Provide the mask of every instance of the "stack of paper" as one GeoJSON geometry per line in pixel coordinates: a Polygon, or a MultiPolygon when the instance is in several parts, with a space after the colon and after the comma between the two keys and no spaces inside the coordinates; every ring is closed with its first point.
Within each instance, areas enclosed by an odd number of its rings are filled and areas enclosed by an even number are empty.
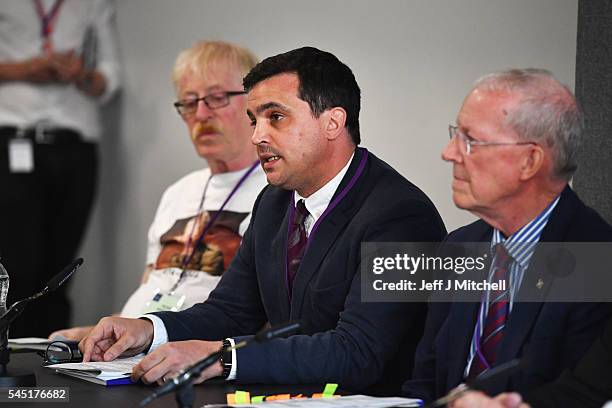
{"type": "Polygon", "coordinates": [[[132,368],[141,361],[144,355],[140,355],[108,362],[67,363],[48,365],[47,368],[55,369],[56,372],[99,384],[108,386],[113,385],[131,384],[133,383],[130,379],[132,368]]]}
{"type": "MultiPolygon", "coordinates": [[[[262,408],[265,406],[271,408],[279,408],[283,407],[288,408],[379,408],[402,407],[419,407],[423,405],[422,400],[396,397],[390,397],[380,398],[361,395],[353,395],[348,396],[329,398],[320,398],[314,399],[310,398],[300,399],[290,399],[278,401],[264,402],[253,404],[231,404],[230,407],[245,407],[262,408]]],[[[213,405],[206,405],[207,408],[213,408],[228,407],[228,404],[217,404],[213,405]]]]}

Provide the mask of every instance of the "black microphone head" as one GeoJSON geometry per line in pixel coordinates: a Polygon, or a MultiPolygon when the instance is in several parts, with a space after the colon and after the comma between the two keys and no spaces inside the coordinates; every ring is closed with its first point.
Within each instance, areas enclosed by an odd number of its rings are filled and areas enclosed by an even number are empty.
{"type": "Polygon", "coordinates": [[[82,264],[84,262],[83,258],[78,258],[70,264],[64,268],[61,272],[56,275],[50,280],[48,282],[45,289],[46,292],[51,292],[55,290],[61,286],[82,264]]]}

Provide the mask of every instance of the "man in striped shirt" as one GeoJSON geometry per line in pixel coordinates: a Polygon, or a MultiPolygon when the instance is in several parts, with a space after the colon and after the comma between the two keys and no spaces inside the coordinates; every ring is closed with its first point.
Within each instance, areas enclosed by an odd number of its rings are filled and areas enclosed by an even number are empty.
{"type": "Polygon", "coordinates": [[[559,376],[564,369],[573,367],[586,351],[600,331],[610,311],[606,304],[546,302],[548,290],[554,278],[537,259],[536,245],[540,242],[612,242],[612,228],[594,211],[583,204],[568,184],[576,168],[576,149],[581,133],[581,117],[574,96],[546,70],[526,69],[494,73],[480,78],[465,100],[457,118],[457,125],[449,126],[450,141],[441,155],[444,160],[453,164],[452,197],[457,207],[470,211],[481,219],[449,234],[445,242],[489,242],[491,263],[485,278],[491,281],[506,280],[505,290],[483,290],[480,302],[431,303],[426,330],[418,348],[413,379],[405,383],[404,392],[409,396],[431,400],[447,393],[460,384],[476,379],[494,367],[517,358],[523,361],[520,371],[489,382],[485,391],[494,394],[505,391],[526,392],[559,376]],[[521,301],[526,293],[535,294],[528,302],[521,301]]]}

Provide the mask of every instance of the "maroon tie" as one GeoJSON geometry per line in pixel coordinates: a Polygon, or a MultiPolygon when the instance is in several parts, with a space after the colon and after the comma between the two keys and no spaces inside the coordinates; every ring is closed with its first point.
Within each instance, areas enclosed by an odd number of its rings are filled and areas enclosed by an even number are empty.
{"type": "Polygon", "coordinates": [[[305,206],[304,200],[302,199],[297,203],[293,221],[289,233],[287,255],[288,279],[289,294],[291,295],[293,286],[293,283],[303,257],[307,242],[307,237],[306,233],[305,220],[309,213],[305,206]]]}
{"type": "Polygon", "coordinates": [[[503,338],[505,325],[509,311],[509,307],[508,274],[510,265],[513,259],[502,244],[497,244],[495,248],[495,259],[493,265],[494,270],[492,282],[506,281],[506,290],[491,290],[489,296],[489,305],[488,310],[479,344],[480,353],[476,353],[469,374],[469,378],[474,378],[491,366],[495,363],[499,345],[503,338]]]}

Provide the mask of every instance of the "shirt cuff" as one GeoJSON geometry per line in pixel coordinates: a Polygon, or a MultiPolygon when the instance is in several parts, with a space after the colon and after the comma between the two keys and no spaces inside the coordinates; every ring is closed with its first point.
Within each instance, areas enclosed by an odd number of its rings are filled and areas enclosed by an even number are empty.
{"type": "Polygon", "coordinates": [[[167,331],[163,322],[160,318],[156,316],[151,314],[147,314],[139,317],[139,318],[146,319],[152,322],[153,326],[153,338],[152,343],[147,353],[153,352],[157,348],[163,344],[168,343],[168,335],[167,331]]]}
{"type": "MultiPolygon", "coordinates": [[[[232,366],[229,374],[227,378],[225,379],[228,381],[234,380],[236,379],[237,367],[236,350],[234,348],[232,351],[232,366]]],[[[232,347],[234,347],[235,343],[234,339],[230,338],[226,339],[229,341],[232,347]]]]}

